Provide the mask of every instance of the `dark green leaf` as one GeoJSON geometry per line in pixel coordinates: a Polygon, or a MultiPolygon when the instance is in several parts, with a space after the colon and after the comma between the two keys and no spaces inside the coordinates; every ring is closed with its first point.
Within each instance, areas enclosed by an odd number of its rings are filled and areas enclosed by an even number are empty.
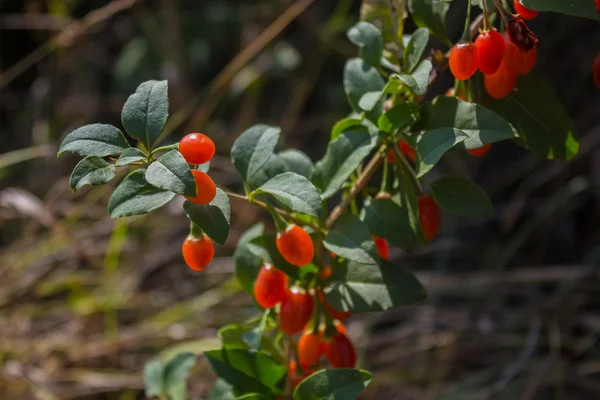
{"type": "Polygon", "coordinates": [[[80,161],[76,166],[71,174],[69,183],[72,191],[78,190],[85,185],[97,185],[109,182],[115,175],[115,167],[99,157],[95,156],[88,156],[80,161]]]}
{"type": "Polygon", "coordinates": [[[245,232],[240,238],[233,256],[234,260],[236,275],[243,289],[250,294],[253,295],[254,282],[258,274],[263,263],[263,258],[256,255],[248,248],[248,243],[252,240],[262,235],[264,231],[264,227],[263,224],[256,224],[245,232]]]}
{"type": "Polygon", "coordinates": [[[364,129],[343,132],[337,139],[330,142],[325,155],[322,160],[316,163],[311,179],[314,184],[321,193],[321,198],[326,199],[334,195],[342,186],[348,178],[361,163],[374,147],[376,143],[374,138],[364,129]]]}
{"type": "Polygon", "coordinates": [[[403,8],[403,0],[372,0],[361,2],[360,20],[372,23],[381,29],[385,47],[393,51],[397,51],[401,46],[399,39],[399,33],[403,32],[404,21],[406,17],[403,8]]]}
{"type": "Polygon", "coordinates": [[[379,66],[383,51],[383,38],[380,30],[370,23],[361,21],[359,22],[349,29],[347,35],[350,41],[359,48],[359,54],[362,59],[369,64],[375,67],[379,66]]]}
{"type": "Polygon", "coordinates": [[[414,179],[411,173],[402,168],[394,183],[393,192],[393,201],[407,209],[410,225],[416,237],[418,243],[423,244],[427,244],[427,240],[424,235],[421,224],[419,219],[417,198],[420,194],[417,191],[413,183],[414,179]]]}
{"type": "Polygon", "coordinates": [[[432,169],[447,151],[451,149],[459,143],[467,139],[467,135],[460,130],[452,128],[440,128],[442,129],[432,130],[421,136],[416,147],[417,155],[418,177],[420,178],[432,169]]]}
{"type": "Polygon", "coordinates": [[[257,393],[250,393],[252,394],[247,394],[237,398],[236,400],[271,400],[271,398],[257,393]]]}
{"type": "Polygon", "coordinates": [[[164,377],[166,392],[170,400],[188,400],[187,380],[191,369],[196,363],[196,355],[192,353],[181,353],[177,355],[166,364],[164,372],[164,377]]]}
{"type": "Polygon", "coordinates": [[[280,135],[280,128],[264,125],[255,125],[241,134],[235,142],[231,150],[231,156],[233,164],[244,181],[252,188],[260,186],[274,176],[278,174],[286,171],[286,164],[274,154],[274,150],[280,135]]]}
{"type": "MultiPolygon", "coordinates": [[[[330,140],[334,140],[340,136],[344,132],[353,128],[357,126],[361,126],[362,122],[364,119],[364,113],[356,116],[351,116],[339,121],[333,126],[330,137],[330,140]]],[[[355,113],[352,114],[356,115],[355,113]]]]}
{"type": "Polygon", "coordinates": [[[445,24],[446,14],[449,8],[449,4],[438,0],[408,0],[408,8],[415,22],[419,27],[428,28],[431,33],[447,43],[448,41],[445,30],[446,29],[445,24]]]}
{"type": "Polygon", "coordinates": [[[116,165],[121,166],[128,165],[135,162],[145,160],[147,159],[147,155],[142,151],[136,148],[129,148],[124,150],[121,154],[119,159],[117,160],[116,165]]]}
{"type": "Polygon", "coordinates": [[[489,217],[493,215],[493,207],[489,198],[485,191],[474,183],[464,178],[456,176],[444,178],[435,182],[431,183],[434,198],[441,208],[449,212],[468,217],[489,217]]]}
{"type": "Polygon", "coordinates": [[[430,37],[429,30],[425,28],[418,28],[412,35],[410,40],[405,48],[404,53],[404,65],[405,69],[408,73],[412,73],[413,71],[419,63],[427,46],[430,37]]]}
{"type": "Polygon", "coordinates": [[[387,199],[373,199],[365,203],[361,217],[370,232],[389,241],[390,243],[407,251],[411,251],[415,243],[415,235],[411,226],[407,208],[387,199]]]}
{"type": "Polygon", "coordinates": [[[271,310],[268,309],[263,312],[263,315],[259,324],[256,328],[242,333],[241,337],[244,342],[248,345],[250,349],[256,350],[260,350],[263,334],[265,330],[271,310]]]}
{"type": "Polygon", "coordinates": [[[542,78],[530,75],[519,77],[517,83],[518,90],[502,100],[495,100],[484,94],[482,104],[506,118],[513,126],[517,128],[523,142],[531,149],[548,158],[570,159],[576,155],[579,149],[579,145],[576,139],[575,126],[557,96],[556,92],[548,82],[542,78]]]}
{"type": "Polygon", "coordinates": [[[426,93],[429,83],[429,76],[432,70],[432,63],[428,60],[423,60],[416,68],[412,74],[407,74],[403,73],[397,74],[393,74],[388,82],[382,90],[369,92],[365,93],[360,99],[359,104],[362,109],[368,111],[373,109],[378,103],[381,98],[384,94],[399,94],[406,88],[416,95],[421,96],[426,93]]]}
{"type": "Polygon", "coordinates": [[[171,150],[161,156],[147,168],[145,177],[148,183],[158,188],[168,190],[175,193],[188,196],[197,196],[197,190],[196,182],[188,164],[178,150],[171,150]]]}
{"type": "Polygon", "coordinates": [[[168,115],[168,88],[167,81],[147,81],[138,86],[135,93],[130,96],[123,107],[122,114],[122,123],[129,135],[141,141],[149,151],[152,148],[155,142],[161,134],[166,122],[168,115]]]}
{"type": "Polygon", "coordinates": [[[144,366],[143,378],[144,380],[145,396],[148,397],[159,396],[165,392],[164,371],[164,366],[162,362],[158,360],[154,360],[147,362],[144,366]]]}
{"type": "Polygon", "coordinates": [[[378,125],[379,129],[387,133],[392,134],[413,124],[417,120],[418,112],[418,106],[412,102],[408,102],[397,105],[393,107],[385,113],[381,115],[378,121],[378,125]]]}
{"type": "Polygon", "coordinates": [[[315,187],[309,180],[302,176],[292,172],[287,172],[278,175],[271,179],[256,190],[253,195],[267,194],[274,198],[287,209],[287,210],[320,218],[323,212],[321,198],[315,187]]]}
{"type": "Polygon", "coordinates": [[[122,132],[114,126],[103,124],[93,124],[84,126],[68,134],[63,141],[58,152],[59,156],[66,151],[72,152],[81,156],[95,156],[102,157],[119,154],[124,150],[130,147],[122,132]]]}
{"type": "Polygon", "coordinates": [[[109,213],[111,218],[117,218],[135,215],[145,214],[163,206],[175,197],[175,193],[154,187],[147,182],[145,178],[145,169],[139,169],[129,174],[120,184],[115,190],[109,200],[108,207],[109,213]]]}
{"type": "Polygon", "coordinates": [[[286,166],[287,171],[293,172],[302,176],[309,178],[312,172],[314,165],[311,159],[304,153],[298,150],[290,149],[278,153],[277,156],[286,166]]]}
{"type": "Polygon", "coordinates": [[[522,0],[522,4],[529,8],[539,11],[544,12],[548,11],[580,17],[593,19],[600,22],[600,14],[596,7],[594,2],[590,0],[522,0]]]}
{"type": "Polygon", "coordinates": [[[201,228],[211,239],[220,244],[224,244],[228,236],[230,224],[230,204],[228,196],[222,190],[217,188],[217,192],[215,198],[207,205],[199,205],[186,201],[184,204],[184,211],[190,221],[201,228]]]}
{"type": "Polygon", "coordinates": [[[351,262],[336,265],[331,276],[328,280],[329,285],[324,289],[327,301],[334,309],[358,313],[381,311],[397,307],[418,303],[426,298],[426,293],[423,287],[412,273],[386,261],[382,261],[380,266],[371,264],[367,265],[351,262]]]}
{"type": "Polygon", "coordinates": [[[322,370],[317,372],[301,382],[294,392],[293,397],[294,400],[352,400],[357,399],[361,392],[368,386],[372,379],[372,374],[367,371],[351,369],[335,369],[333,370],[322,370]]]}
{"type": "Polygon", "coordinates": [[[232,386],[228,384],[228,383],[221,379],[217,379],[215,383],[208,394],[206,400],[236,400],[236,396],[234,395],[232,386]]]}
{"type": "Polygon", "coordinates": [[[323,243],[324,247],[338,256],[364,264],[370,264],[377,265],[380,261],[377,250],[367,227],[359,218],[351,214],[344,214],[337,219],[329,231],[323,243]]]}
{"type": "Polygon", "coordinates": [[[285,380],[287,372],[286,368],[278,363],[266,354],[261,352],[238,349],[224,349],[205,352],[205,355],[209,362],[214,372],[221,378],[234,387],[234,390],[244,393],[258,393],[270,396],[274,396],[281,393],[281,387],[285,380]]]}
{"type": "Polygon", "coordinates": [[[455,147],[461,149],[469,149],[478,148],[490,143],[518,137],[518,133],[509,122],[499,115],[477,104],[465,102],[454,97],[441,96],[430,102],[426,103],[421,107],[420,120],[413,126],[412,131],[431,131],[446,128],[452,128],[460,130],[468,137],[455,147]]]}
{"type": "MultiPolygon", "coordinates": [[[[344,88],[350,104],[355,112],[359,112],[363,111],[359,104],[362,96],[369,92],[379,92],[385,87],[385,83],[377,69],[369,65],[359,58],[347,60],[344,71],[344,88]]],[[[374,121],[382,111],[382,105],[379,103],[377,107],[373,106],[367,116],[374,121]]]]}
{"type": "Polygon", "coordinates": [[[312,264],[306,265],[301,268],[295,266],[287,262],[280,254],[276,246],[276,234],[264,234],[253,239],[248,244],[248,249],[254,254],[270,264],[276,267],[294,280],[300,280],[308,274],[314,273],[318,271],[318,268],[312,264]]]}
{"type": "MultiPolygon", "coordinates": [[[[222,342],[223,348],[234,349],[241,349],[250,350],[250,347],[245,339],[244,341],[243,335],[249,332],[253,332],[248,327],[238,324],[231,324],[223,327],[219,330],[218,335],[222,342]]],[[[282,356],[274,341],[266,336],[262,336],[260,339],[260,346],[262,351],[267,353],[278,362],[285,363],[285,361],[282,356]]]]}

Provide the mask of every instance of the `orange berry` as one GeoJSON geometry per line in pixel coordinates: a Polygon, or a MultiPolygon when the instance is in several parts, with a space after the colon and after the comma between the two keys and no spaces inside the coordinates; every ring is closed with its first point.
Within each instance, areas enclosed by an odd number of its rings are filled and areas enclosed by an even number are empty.
{"type": "Polygon", "coordinates": [[[299,226],[294,224],[290,224],[285,231],[277,233],[276,246],[283,258],[288,262],[293,265],[300,267],[310,263],[314,257],[314,246],[310,236],[304,229],[299,226]]]}
{"type": "Polygon", "coordinates": [[[473,149],[468,149],[467,152],[472,155],[477,157],[481,157],[487,153],[491,147],[491,144],[488,144],[481,147],[473,149]]]}
{"type": "Polygon", "coordinates": [[[284,299],[287,293],[288,277],[282,272],[268,263],[264,263],[260,270],[254,285],[254,293],[257,303],[264,308],[271,308],[273,307],[284,299]]]}
{"type": "Polygon", "coordinates": [[[390,164],[394,164],[396,159],[395,160],[395,156],[393,152],[394,151],[388,150],[387,154],[386,159],[389,165],[390,164]]]}
{"type": "Polygon", "coordinates": [[[414,163],[416,160],[416,150],[410,146],[408,142],[405,140],[401,140],[399,143],[399,148],[401,153],[406,156],[414,163]]]}
{"type": "Polygon", "coordinates": [[[496,99],[501,99],[509,95],[515,87],[517,77],[515,72],[502,61],[501,67],[493,74],[487,75],[484,76],[484,85],[486,90],[490,96],[496,99]]]}
{"type": "Polygon", "coordinates": [[[356,363],[356,353],[353,345],[347,336],[336,332],[332,338],[324,339],[323,344],[323,352],[330,365],[335,368],[354,368],[356,363]]]}
{"type": "Polygon", "coordinates": [[[279,322],[281,330],[286,333],[291,335],[302,331],[309,321],[313,311],[314,305],[312,296],[306,291],[298,287],[292,287],[287,293],[281,303],[279,313],[279,322]]]}
{"type": "Polygon", "coordinates": [[[530,9],[526,7],[522,4],[521,0],[514,0],[513,3],[516,13],[518,13],[523,19],[527,20],[531,20],[535,18],[539,13],[538,11],[530,9]]]}
{"type": "Polygon", "coordinates": [[[319,275],[321,278],[325,280],[329,278],[332,274],[332,270],[330,266],[325,266],[320,270],[319,275]]]}
{"type": "Polygon", "coordinates": [[[313,366],[318,363],[322,355],[320,343],[321,343],[321,335],[309,332],[305,332],[299,339],[297,345],[297,354],[298,360],[300,364],[303,369],[307,369],[313,366]]]}
{"type": "Polygon", "coordinates": [[[384,260],[388,260],[389,258],[389,245],[387,241],[387,240],[372,234],[373,235],[371,235],[375,244],[380,258],[384,260]]]}
{"type": "Polygon", "coordinates": [[[192,169],[192,173],[196,182],[197,190],[197,195],[193,197],[191,196],[185,196],[186,199],[195,204],[200,205],[204,205],[208,204],[215,198],[216,194],[216,186],[213,180],[205,173],[199,170],[192,169]]]}
{"type": "Polygon", "coordinates": [[[534,47],[526,52],[520,48],[514,43],[511,40],[507,32],[505,32],[504,37],[506,45],[504,60],[507,66],[518,74],[526,74],[532,71],[536,63],[537,53],[537,47],[534,47]]]}
{"type": "Polygon", "coordinates": [[[214,245],[212,241],[208,236],[203,234],[201,237],[188,236],[183,243],[182,248],[182,253],[184,260],[188,266],[190,268],[195,271],[203,271],[210,263],[214,256],[214,245]]]}
{"type": "Polygon", "coordinates": [[[438,206],[432,196],[419,196],[417,200],[418,201],[419,217],[424,233],[425,237],[429,240],[433,239],[438,233],[441,226],[441,214],[438,206]]]}
{"type": "Polygon", "coordinates": [[[202,164],[211,160],[215,153],[215,146],[213,141],[206,135],[199,133],[191,133],[182,138],[179,144],[179,151],[187,162],[191,164],[202,164]]]}
{"type": "Polygon", "coordinates": [[[476,72],[478,65],[478,48],[475,44],[462,42],[456,44],[451,50],[449,61],[449,66],[452,73],[457,80],[467,80],[476,72]]]}
{"type": "Polygon", "coordinates": [[[476,38],[475,45],[477,46],[478,56],[478,65],[480,70],[487,75],[494,74],[499,69],[504,57],[505,49],[505,44],[503,36],[497,30],[492,30],[488,31],[484,31],[476,38]]]}

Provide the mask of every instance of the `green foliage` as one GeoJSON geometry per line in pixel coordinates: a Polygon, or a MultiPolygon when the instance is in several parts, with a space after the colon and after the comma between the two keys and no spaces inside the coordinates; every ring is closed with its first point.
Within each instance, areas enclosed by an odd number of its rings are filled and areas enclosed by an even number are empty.
{"type": "Polygon", "coordinates": [[[124,136],[119,129],[110,125],[102,124],[92,124],[80,128],[67,135],[60,146],[58,153],[59,157],[63,153],[67,151],[74,153],[81,156],[96,156],[101,157],[119,154],[124,150],[130,147],[124,136]]]}
{"type": "Polygon", "coordinates": [[[377,92],[383,90],[385,86],[385,82],[375,67],[370,66],[363,60],[359,58],[355,58],[347,61],[344,70],[344,88],[352,109],[357,112],[368,111],[366,114],[369,119],[376,121],[377,116],[382,112],[382,106],[380,105],[374,109],[364,110],[360,105],[360,100],[366,93],[373,92],[377,92]]]}
{"type": "Polygon", "coordinates": [[[88,156],[80,161],[76,166],[71,174],[69,184],[72,191],[75,192],[85,185],[97,185],[109,182],[115,175],[115,167],[111,165],[102,158],[95,156],[88,156]]]}
{"type": "Polygon", "coordinates": [[[383,51],[383,38],[380,30],[373,25],[367,22],[359,22],[348,30],[347,37],[348,35],[349,40],[359,48],[359,55],[368,64],[375,67],[379,66],[383,51]]]}
{"type": "Polygon", "coordinates": [[[253,196],[266,194],[273,198],[288,210],[298,213],[312,216],[319,219],[323,213],[323,209],[320,195],[314,185],[305,177],[292,172],[285,172],[274,177],[253,192],[253,196]]]}
{"type": "Polygon", "coordinates": [[[490,217],[493,213],[493,207],[490,200],[485,191],[474,183],[464,178],[457,176],[450,176],[431,183],[434,198],[441,208],[449,212],[468,217],[490,217]]]}
{"type": "Polygon", "coordinates": [[[371,265],[377,265],[381,262],[370,233],[366,225],[357,217],[351,214],[344,214],[336,221],[329,231],[323,243],[324,247],[338,256],[364,264],[371,265]]]}
{"type": "Polygon", "coordinates": [[[402,103],[395,106],[380,116],[378,120],[378,127],[380,130],[389,134],[393,134],[408,127],[418,120],[418,106],[413,103],[402,103]]]}
{"type": "Polygon", "coordinates": [[[387,199],[369,199],[365,204],[361,215],[361,219],[365,224],[370,232],[385,239],[390,243],[407,251],[411,251],[415,244],[416,237],[410,223],[409,213],[408,209],[405,205],[399,204],[387,199]]]}
{"type": "Polygon", "coordinates": [[[131,164],[137,162],[142,161],[147,159],[147,155],[142,151],[136,148],[128,148],[123,150],[119,158],[114,165],[119,166],[123,166],[131,164]]]}
{"type": "Polygon", "coordinates": [[[254,254],[264,261],[276,267],[294,280],[303,280],[307,275],[317,273],[317,267],[310,264],[299,268],[287,262],[280,254],[276,246],[276,234],[272,234],[268,233],[253,239],[247,244],[248,249],[254,254]]]}
{"type": "Polygon", "coordinates": [[[418,172],[417,177],[421,177],[431,170],[440,160],[446,152],[465,140],[469,137],[460,130],[453,128],[441,128],[427,132],[427,134],[420,136],[416,147],[417,155],[417,164],[418,172]]]}
{"type": "Polygon", "coordinates": [[[167,81],[148,81],[143,83],[139,86],[134,94],[130,96],[123,107],[122,116],[122,123],[125,129],[130,136],[141,141],[148,150],[152,149],[154,144],[162,132],[168,116],[168,106],[167,81]]]}
{"type": "Polygon", "coordinates": [[[189,196],[197,196],[197,189],[194,177],[188,164],[178,150],[171,150],[161,156],[154,162],[150,165],[146,171],[145,177],[147,182],[158,188],[166,190],[179,194],[189,196]]]}
{"type": "Polygon", "coordinates": [[[372,379],[372,374],[367,371],[350,369],[338,369],[336,370],[322,370],[317,372],[306,379],[295,389],[293,396],[293,400],[334,400],[338,399],[351,400],[358,398],[359,394],[368,386],[372,379]]]}
{"type": "Polygon", "coordinates": [[[286,166],[287,171],[293,172],[306,178],[310,178],[314,165],[311,159],[304,153],[298,150],[294,149],[290,149],[282,151],[277,154],[278,157],[286,166]]]}
{"type": "Polygon", "coordinates": [[[221,189],[217,189],[216,197],[208,205],[199,205],[186,201],[184,204],[184,212],[190,221],[202,229],[211,239],[220,244],[224,244],[229,234],[230,218],[230,206],[229,197],[221,189]]]}
{"type": "Polygon", "coordinates": [[[416,67],[419,63],[423,55],[429,41],[430,35],[429,30],[425,28],[418,28],[412,35],[404,51],[404,68],[407,73],[412,73],[416,67]]]}
{"type": "Polygon", "coordinates": [[[342,133],[355,127],[361,127],[364,119],[364,113],[358,114],[360,115],[355,114],[339,121],[334,125],[331,131],[330,139],[334,140],[339,137],[342,133]]]}
{"type": "Polygon", "coordinates": [[[165,364],[159,360],[153,360],[147,363],[144,368],[144,379],[145,393],[146,397],[163,397],[169,400],[188,400],[187,380],[191,369],[196,364],[196,355],[189,353],[179,353],[165,364]]]}
{"type": "Polygon", "coordinates": [[[438,0],[408,0],[408,8],[417,26],[428,29],[434,35],[448,43],[445,30],[446,28],[445,24],[446,14],[449,8],[449,4],[438,0]]]}
{"type": "Polygon", "coordinates": [[[248,245],[252,240],[261,236],[264,232],[264,228],[263,224],[256,224],[247,230],[240,238],[233,256],[234,260],[236,275],[241,284],[243,289],[250,294],[253,295],[253,288],[255,280],[263,263],[263,258],[251,251],[248,245]]]}
{"type": "Polygon", "coordinates": [[[594,1],[568,0],[522,0],[523,5],[527,7],[535,10],[544,12],[547,11],[580,17],[593,19],[600,22],[600,14],[596,8],[594,1]]]}

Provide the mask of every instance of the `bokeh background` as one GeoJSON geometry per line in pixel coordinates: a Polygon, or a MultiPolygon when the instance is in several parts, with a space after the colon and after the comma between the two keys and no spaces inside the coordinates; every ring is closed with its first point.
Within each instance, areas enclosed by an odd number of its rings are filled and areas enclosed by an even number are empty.
{"type": "MultiPolygon", "coordinates": [[[[231,234],[225,246],[217,246],[218,259],[201,275],[189,272],[180,255],[180,246],[189,229],[178,199],[149,217],[111,221],[105,207],[114,183],[70,193],[67,179],[78,158],[70,155],[54,156],[61,139],[75,128],[95,121],[120,126],[120,110],[127,97],[146,79],[169,79],[170,115],[166,144],[196,130],[211,135],[218,149],[210,174],[219,185],[235,188],[239,185],[228,152],[237,135],[256,122],[282,126],[281,148],[300,148],[316,161],[323,155],[332,125],[350,111],[341,85],[344,61],[357,53],[344,34],[359,18],[360,0],[329,0],[0,0],[0,399],[143,399],[141,369],[151,357],[168,358],[179,351],[200,351],[218,346],[216,331],[221,325],[257,315],[252,299],[241,291],[233,276],[232,255],[238,236],[253,223],[269,220],[260,210],[233,201],[231,234]]],[[[374,315],[353,316],[348,329],[359,351],[360,366],[375,372],[375,378],[361,399],[600,399],[600,173],[600,92],[591,78],[591,61],[600,48],[600,25],[590,20],[546,14],[529,24],[540,40],[536,73],[551,81],[577,127],[581,153],[570,162],[544,160],[510,142],[497,144],[483,160],[454,152],[430,175],[430,179],[452,172],[469,176],[487,190],[497,210],[494,219],[472,220],[445,215],[442,233],[430,246],[408,254],[393,250],[391,258],[417,274],[430,294],[427,303],[374,315]]],[[[189,383],[193,400],[204,398],[216,378],[201,355],[189,383]]],[[[461,36],[465,1],[455,0],[448,14],[448,34],[453,40],[461,36]]],[[[443,94],[453,83],[447,71],[429,96],[443,94]]],[[[409,18],[407,33],[415,29],[409,18]]]]}

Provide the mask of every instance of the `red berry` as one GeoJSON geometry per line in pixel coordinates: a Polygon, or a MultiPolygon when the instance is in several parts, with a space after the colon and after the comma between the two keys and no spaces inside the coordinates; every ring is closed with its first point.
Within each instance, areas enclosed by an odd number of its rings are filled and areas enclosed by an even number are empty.
{"type": "Polygon", "coordinates": [[[521,0],[514,0],[513,3],[515,11],[524,19],[527,20],[531,20],[535,18],[540,13],[537,11],[533,10],[526,7],[522,4],[521,0]]]}
{"type": "Polygon", "coordinates": [[[307,369],[312,366],[318,363],[321,356],[322,355],[320,343],[321,343],[321,335],[312,333],[306,331],[299,339],[297,345],[297,355],[300,365],[303,369],[307,369]]]}
{"type": "Polygon", "coordinates": [[[477,157],[481,157],[486,154],[489,150],[491,146],[491,144],[488,144],[481,147],[473,149],[468,149],[467,152],[472,155],[477,157]]]}
{"type": "Polygon", "coordinates": [[[429,240],[433,239],[439,231],[441,224],[441,214],[438,205],[432,197],[423,195],[418,197],[419,218],[426,238],[429,240]]]}
{"type": "Polygon", "coordinates": [[[356,363],[356,353],[353,345],[347,336],[336,332],[332,338],[323,340],[323,352],[330,365],[335,368],[354,368],[356,363]]]}
{"type": "MultiPolygon", "coordinates": [[[[593,64],[593,75],[594,81],[597,87],[600,89],[600,53],[598,53],[594,59],[593,64]]],[[[600,0],[597,0],[597,2],[600,1],[600,0]]]]}
{"type": "Polygon", "coordinates": [[[515,72],[503,62],[497,72],[493,74],[484,76],[484,85],[489,95],[496,99],[501,99],[509,95],[515,87],[517,77],[515,72]]]}
{"type": "Polygon", "coordinates": [[[214,245],[212,241],[208,236],[204,235],[200,237],[195,237],[190,235],[185,240],[182,246],[182,253],[184,260],[188,266],[190,268],[195,271],[202,271],[209,265],[213,258],[214,254],[214,245]]]}
{"type": "Polygon", "coordinates": [[[395,164],[395,156],[393,152],[394,151],[388,150],[387,155],[387,160],[388,164],[395,164]]]}
{"type": "Polygon", "coordinates": [[[599,13],[600,13],[600,0],[595,0],[596,8],[597,8],[599,13]]]}
{"type": "Polygon", "coordinates": [[[179,151],[187,162],[191,164],[202,164],[211,160],[215,153],[215,146],[213,141],[206,135],[199,133],[192,133],[185,136],[179,143],[179,151]]]}
{"type": "Polygon", "coordinates": [[[285,231],[277,233],[276,246],[283,258],[288,262],[293,265],[300,267],[310,263],[314,257],[314,246],[310,236],[304,229],[299,226],[294,224],[290,224],[285,231]]]}
{"type": "Polygon", "coordinates": [[[457,80],[467,80],[476,72],[478,65],[478,47],[473,43],[466,43],[462,42],[456,44],[451,51],[449,59],[449,66],[452,73],[457,80]]]}
{"type": "Polygon", "coordinates": [[[377,236],[372,234],[373,235],[371,235],[375,244],[380,258],[384,260],[388,260],[389,258],[389,245],[386,239],[377,236]]]}
{"type": "Polygon", "coordinates": [[[410,146],[406,140],[401,140],[399,143],[400,152],[404,155],[408,157],[412,162],[416,162],[416,150],[410,146]]]}
{"type": "Polygon", "coordinates": [[[317,294],[320,301],[324,306],[329,315],[335,320],[344,321],[351,315],[351,312],[347,311],[340,311],[335,309],[328,304],[322,291],[321,290],[317,290],[317,294]]]}
{"type": "Polygon", "coordinates": [[[208,204],[215,198],[216,194],[216,188],[215,184],[211,178],[205,173],[199,170],[192,169],[192,173],[194,177],[196,183],[197,189],[197,195],[193,197],[191,196],[185,196],[186,199],[195,204],[202,205],[208,204]]]}
{"type": "Polygon", "coordinates": [[[298,287],[292,287],[287,293],[283,300],[282,300],[279,312],[279,322],[281,330],[286,333],[291,335],[302,331],[309,321],[313,312],[314,305],[312,296],[306,291],[298,287]]]}
{"type": "Polygon", "coordinates": [[[503,36],[496,30],[482,32],[476,39],[475,44],[477,46],[478,56],[478,65],[480,70],[487,75],[495,73],[499,68],[503,59],[505,51],[505,44],[503,36]]]}
{"type": "Polygon", "coordinates": [[[533,47],[533,49],[526,51],[522,50],[515,44],[511,40],[508,34],[505,31],[504,36],[506,47],[504,61],[508,67],[518,74],[526,74],[532,71],[536,63],[537,53],[537,47],[533,47]]]}
{"type": "Polygon", "coordinates": [[[254,284],[254,293],[256,301],[262,308],[271,308],[280,302],[285,298],[287,293],[288,277],[282,272],[266,262],[261,268],[254,284]]]}
{"type": "Polygon", "coordinates": [[[329,278],[332,274],[332,270],[330,266],[324,266],[319,272],[319,276],[323,279],[325,280],[329,278]]]}

